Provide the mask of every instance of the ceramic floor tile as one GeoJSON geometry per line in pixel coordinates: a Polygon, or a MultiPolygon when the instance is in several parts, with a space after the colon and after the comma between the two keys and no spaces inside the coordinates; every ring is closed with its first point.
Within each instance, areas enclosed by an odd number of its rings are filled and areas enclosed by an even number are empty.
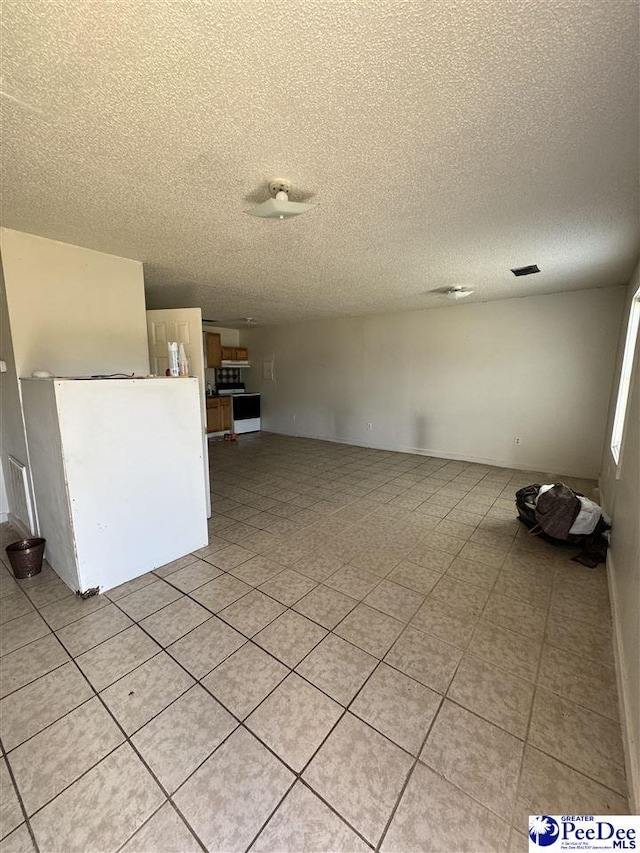
{"type": "Polygon", "coordinates": [[[191,592],[191,596],[212,612],[217,613],[251,591],[252,587],[229,574],[224,574],[191,592]]]}
{"type": "Polygon", "coordinates": [[[513,807],[524,744],[518,739],[499,728],[445,699],[420,756],[421,760],[482,804],[506,820],[510,822],[513,807]]]}
{"type": "Polygon", "coordinates": [[[3,657],[0,666],[0,698],[5,696],[53,670],[69,660],[68,655],[53,634],[49,633],[43,637],[3,657]]]}
{"type": "Polygon", "coordinates": [[[508,630],[492,624],[481,619],[477,624],[470,645],[475,656],[513,674],[531,681],[535,681],[542,648],[541,643],[534,641],[508,630]]]}
{"type": "Polygon", "coordinates": [[[199,559],[193,554],[189,554],[170,562],[153,570],[156,575],[164,578],[176,571],[189,565],[199,559]]]}
{"type": "Polygon", "coordinates": [[[499,574],[494,587],[494,592],[527,604],[534,608],[546,610],[550,600],[552,583],[543,577],[538,577],[518,571],[503,570],[499,574]]]}
{"type": "Polygon", "coordinates": [[[211,617],[211,613],[188,597],[184,596],[144,619],[138,624],[162,646],[168,646],[211,617]]]}
{"type": "Polygon", "coordinates": [[[458,556],[454,560],[449,567],[446,573],[447,577],[453,577],[468,584],[485,588],[490,589],[493,585],[499,573],[499,569],[458,556]]]}
{"type": "Polygon", "coordinates": [[[166,650],[197,679],[200,679],[246,642],[244,637],[228,625],[216,617],[212,617],[169,646],[166,650]]]}
{"type": "Polygon", "coordinates": [[[0,838],[3,838],[11,832],[23,822],[24,818],[20,804],[4,758],[0,758],[0,838]]]}
{"type": "Polygon", "coordinates": [[[440,571],[434,571],[419,565],[410,561],[403,561],[389,574],[388,580],[407,587],[421,594],[426,595],[430,592],[443,575],[440,571]]]}
{"type": "Polygon", "coordinates": [[[0,701],[0,736],[5,749],[10,750],[32,736],[93,696],[93,692],[74,664],[70,662],[45,675],[6,697],[0,701]]]}
{"type": "Polygon", "coordinates": [[[303,778],[317,793],[335,809],[360,833],[373,845],[377,843],[389,818],[412,764],[411,757],[363,722],[347,713],[338,724],[304,773],[303,778]]]}
{"type": "Polygon", "coordinates": [[[25,823],[23,823],[0,842],[0,853],[36,853],[36,849],[33,844],[30,834],[25,823]]]}
{"type": "Polygon", "coordinates": [[[464,650],[468,645],[478,618],[475,614],[452,607],[440,599],[428,597],[410,622],[411,626],[453,645],[464,650]]]}
{"type": "Polygon", "coordinates": [[[539,688],[534,701],[529,737],[529,743],[591,778],[622,794],[626,793],[624,759],[619,722],[608,719],[539,688]]]}
{"type": "Polygon", "coordinates": [[[160,805],[164,798],[162,791],[128,744],[124,744],[77,781],[35,815],[30,822],[41,851],[65,850],[69,853],[83,853],[88,850],[117,850],[160,805]]]}
{"type": "Polygon", "coordinates": [[[294,610],[306,616],[329,630],[333,629],[347,614],[357,606],[358,601],[321,583],[294,605],[294,610]]]}
{"type": "Polygon", "coordinates": [[[47,577],[40,575],[21,581],[19,585],[14,581],[16,588],[14,591],[21,589],[29,598],[33,605],[37,608],[43,607],[48,604],[52,603],[66,597],[71,597],[74,593],[59,577],[52,572],[51,576],[47,577]]]}
{"type": "Polygon", "coordinates": [[[378,576],[364,569],[349,565],[345,565],[339,569],[323,583],[327,586],[353,598],[361,600],[376,586],[380,579],[378,576]]]}
{"type": "Polygon", "coordinates": [[[110,603],[106,595],[95,595],[83,600],[79,595],[68,596],[41,608],[40,612],[42,616],[53,630],[57,630],[106,606],[110,603]]]}
{"type": "Polygon", "coordinates": [[[343,712],[343,708],[293,672],[282,683],[246,720],[246,725],[284,761],[297,772],[301,771],[343,712]]]}
{"type": "Polygon", "coordinates": [[[385,548],[376,546],[358,553],[350,560],[350,564],[366,571],[378,577],[384,577],[394,568],[399,564],[407,552],[409,548],[398,548],[393,546],[385,548]]]}
{"type": "Polygon", "coordinates": [[[201,587],[210,581],[218,577],[222,574],[222,570],[209,562],[204,560],[198,560],[171,574],[167,578],[167,582],[184,593],[189,593],[201,587]]]}
{"type": "Polygon", "coordinates": [[[252,643],[248,642],[210,673],[201,683],[227,708],[240,719],[244,719],[288,674],[289,669],[252,643]]]}
{"type": "Polygon", "coordinates": [[[484,620],[499,626],[521,634],[535,641],[542,641],[546,620],[546,610],[533,607],[528,603],[504,596],[492,591],[482,614],[484,620]]]}
{"type": "Polygon", "coordinates": [[[133,624],[131,619],[114,604],[110,604],[58,630],[56,634],[65,647],[72,656],[77,656],[119,633],[133,624]]]}
{"type": "Polygon", "coordinates": [[[120,853],[154,853],[169,851],[173,853],[200,853],[201,847],[182,819],[170,803],[165,803],[131,838],[120,850],[120,853]]]}
{"type": "Polygon", "coordinates": [[[327,555],[316,554],[314,555],[306,556],[293,564],[292,568],[298,572],[316,581],[321,582],[336,572],[343,564],[341,560],[327,555]]]}
{"type": "Polygon", "coordinates": [[[50,628],[37,612],[29,613],[0,626],[0,654],[4,656],[50,633],[50,628]]]}
{"type": "Polygon", "coordinates": [[[10,755],[11,764],[27,813],[31,815],[124,741],[124,737],[97,697],[90,700],[12,751],[10,755]]]}
{"type": "Polygon", "coordinates": [[[133,621],[138,621],[148,616],[181,597],[182,593],[160,578],[153,583],[148,585],[142,589],[118,599],[118,605],[133,621]]]}
{"type": "Polygon", "coordinates": [[[286,606],[291,606],[317,586],[315,581],[305,576],[290,568],[286,568],[281,573],[260,585],[260,591],[275,599],[286,606]]]}
{"type": "Polygon", "coordinates": [[[444,695],[449,685],[463,654],[461,650],[437,638],[409,626],[394,645],[384,659],[387,663],[435,691],[444,695]]]}
{"type": "Polygon", "coordinates": [[[142,726],[193,685],[194,681],[166,652],[161,652],[122,678],[102,692],[101,697],[125,731],[129,735],[142,726]]]}
{"type": "Polygon", "coordinates": [[[442,699],[440,695],[412,679],[385,664],[381,663],[350,706],[350,711],[413,755],[417,755],[442,699]]]}
{"type": "Polygon", "coordinates": [[[271,622],[285,610],[284,606],[255,589],[253,591],[221,611],[219,616],[247,637],[252,637],[271,622]]]}
{"type": "Polygon", "coordinates": [[[337,635],[359,647],[373,656],[381,658],[385,655],[404,627],[403,623],[367,606],[361,603],[352,611],[342,621],[334,630],[337,635]]]}
{"type": "Polygon", "coordinates": [[[446,574],[436,584],[430,594],[430,598],[440,600],[452,607],[467,611],[472,614],[479,615],[482,611],[489,595],[489,590],[472,585],[446,574]]]}
{"type": "Polygon", "coordinates": [[[149,722],[132,737],[132,741],[161,783],[171,793],[175,791],[237,726],[237,722],[226,710],[199,685],[194,686],[149,722]]]}
{"type": "Polygon", "coordinates": [[[517,737],[525,737],[534,691],[533,684],[484,662],[467,653],[461,663],[448,691],[449,698],[487,720],[499,726],[517,737]]]}
{"type": "Polygon", "coordinates": [[[157,577],[152,572],[148,572],[131,580],[110,589],[105,593],[106,597],[112,601],[116,601],[123,597],[139,590],[157,581],[157,577]]]}
{"type": "Polygon", "coordinates": [[[99,692],[133,669],[159,652],[160,647],[137,626],[133,625],[100,645],[80,655],[76,661],[95,689],[99,692]]]}
{"type": "Polygon", "coordinates": [[[296,778],[291,772],[246,730],[238,729],[197,771],[175,795],[174,800],[177,806],[208,849],[229,852],[246,850],[262,826],[296,778]]]}
{"type": "Polygon", "coordinates": [[[441,573],[445,572],[455,557],[446,551],[442,551],[430,545],[421,544],[413,550],[409,556],[409,560],[433,572],[441,573]]]}
{"type": "Polygon", "coordinates": [[[499,853],[505,849],[509,835],[509,824],[492,813],[429,768],[419,763],[415,768],[385,837],[381,849],[385,853],[405,853],[409,851],[420,851],[424,853],[442,853],[449,850],[458,853],[477,853],[480,849],[484,853],[499,853]]]}
{"type": "Polygon", "coordinates": [[[264,629],[254,636],[254,642],[263,648],[287,666],[293,669],[323,638],[328,631],[303,616],[293,611],[288,610],[278,617],[264,629]]]}
{"type": "Polygon", "coordinates": [[[34,607],[29,599],[25,594],[18,590],[15,594],[3,597],[0,601],[0,624],[4,623],[33,611],[34,607]]]}
{"type": "Polygon", "coordinates": [[[348,705],[377,664],[377,659],[335,635],[330,634],[299,664],[296,671],[344,706],[348,705]]]}
{"type": "Polygon", "coordinates": [[[256,555],[237,567],[231,570],[231,574],[250,585],[256,587],[276,577],[283,571],[284,567],[280,564],[262,555],[256,555]]]}
{"type": "Polygon", "coordinates": [[[294,786],[251,848],[252,853],[272,853],[277,850],[281,853],[324,853],[329,850],[339,853],[364,853],[370,849],[359,836],[302,783],[298,781],[294,786]]]}
{"type": "Polygon", "coordinates": [[[538,683],[545,689],[561,696],[613,720],[619,720],[616,677],[614,670],[565,651],[549,646],[544,646],[538,679],[538,683]]]}
{"type": "Polygon", "coordinates": [[[613,668],[614,664],[612,639],[610,631],[604,629],[599,625],[593,625],[566,617],[561,617],[551,613],[547,623],[546,642],[555,647],[589,659],[599,664],[613,668]]]}
{"type": "Polygon", "coordinates": [[[436,549],[453,555],[457,555],[465,545],[465,539],[461,539],[436,529],[429,532],[422,540],[422,546],[436,549]]]}
{"type": "Polygon", "coordinates": [[[212,564],[225,571],[230,571],[251,558],[256,555],[253,552],[237,544],[232,544],[208,558],[212,564]]]}
{"type": "Polygon", "coordinates": [[[416,612],[424,600],[424,596],[405,587],[387,580],[382,580],[365,598],[366,604],[403,622],[408,622],[416,612]]]}
{"type": "Polygon", "coordinates": [[[513,823],[522,833],[527,831],[529,814],[627,814],[629,809],[627,799],[530,746],[526,746],[518,791],[513,823]]]}

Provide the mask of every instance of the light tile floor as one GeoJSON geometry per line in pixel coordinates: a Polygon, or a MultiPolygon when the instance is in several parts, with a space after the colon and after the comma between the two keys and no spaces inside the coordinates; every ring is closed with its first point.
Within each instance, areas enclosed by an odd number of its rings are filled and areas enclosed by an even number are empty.
{"type": "MultiPolygon", "coordinates": [[[[514,490],[527,483],[556,477],[300,439],[264,435],[211,445],[213,508],[208,547],[93,599],[81,602],[46,565],[39,577],[17,583],[4,565],[1,572],[1,851],[262,851],[525,851],[528,813],[626,813],[628,809],[614,674],[608,595],[604,569],[589,570],[569,560],[572,553],[531,538],[515,518],[514,490]]],[[[593,482],[568,481],[588,493],[593,482]]],[[[3,546],[16,536],[5,524],[3,546]]]]}

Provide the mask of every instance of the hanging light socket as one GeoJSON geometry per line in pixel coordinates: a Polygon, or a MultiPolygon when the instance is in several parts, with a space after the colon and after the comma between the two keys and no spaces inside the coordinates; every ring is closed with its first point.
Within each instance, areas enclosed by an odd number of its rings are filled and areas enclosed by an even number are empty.
{"type": "Polygon", "coordinates": [[[289,201],[290,183],[287,179],[273,178],[268,185],[272,197],[266,201],[248,210],[248,213],[259,218],[282,219],[294,217],[312,210],[316,205],[289,201]]]}
{"type": "Polygon", "coordinates": [[[446,297],[453,300],[459,300],[467,297],[471,295],[475,291],[462,287],[453,287],[446,291],[446,297]]]}

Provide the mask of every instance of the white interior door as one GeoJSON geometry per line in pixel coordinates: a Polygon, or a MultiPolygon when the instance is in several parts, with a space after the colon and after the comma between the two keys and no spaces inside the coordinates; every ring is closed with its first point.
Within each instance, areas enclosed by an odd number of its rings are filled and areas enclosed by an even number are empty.
{"type": "Polygon", "coordinates": [[[169,365],[167,345],[169,341],[176,341],[183,344],[189,363],[190,375],[199,380],[203,442],[203,451],[207,505],[207,517],[211,515],[208,449],[208,442],[206,430],[205,362],[204,357],[202,323],[202,313],[200,308],[154,309],[146,311],[151,372],[159,376],[164,376],[169,365]]]}

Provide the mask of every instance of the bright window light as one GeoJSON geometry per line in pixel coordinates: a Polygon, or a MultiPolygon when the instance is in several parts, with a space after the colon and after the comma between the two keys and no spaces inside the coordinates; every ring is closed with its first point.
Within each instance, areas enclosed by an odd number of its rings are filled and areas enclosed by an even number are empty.
{"type": "Polygon", "coordinates": [[[632,369],[636,344],[640,322],[640,287],[634,295],[631,307],[624,350],[622,365],[611,440],[611,449],[616,465],[619,464],[620,454],[622,443],[626,413],[630,389],[632,369]]]}

